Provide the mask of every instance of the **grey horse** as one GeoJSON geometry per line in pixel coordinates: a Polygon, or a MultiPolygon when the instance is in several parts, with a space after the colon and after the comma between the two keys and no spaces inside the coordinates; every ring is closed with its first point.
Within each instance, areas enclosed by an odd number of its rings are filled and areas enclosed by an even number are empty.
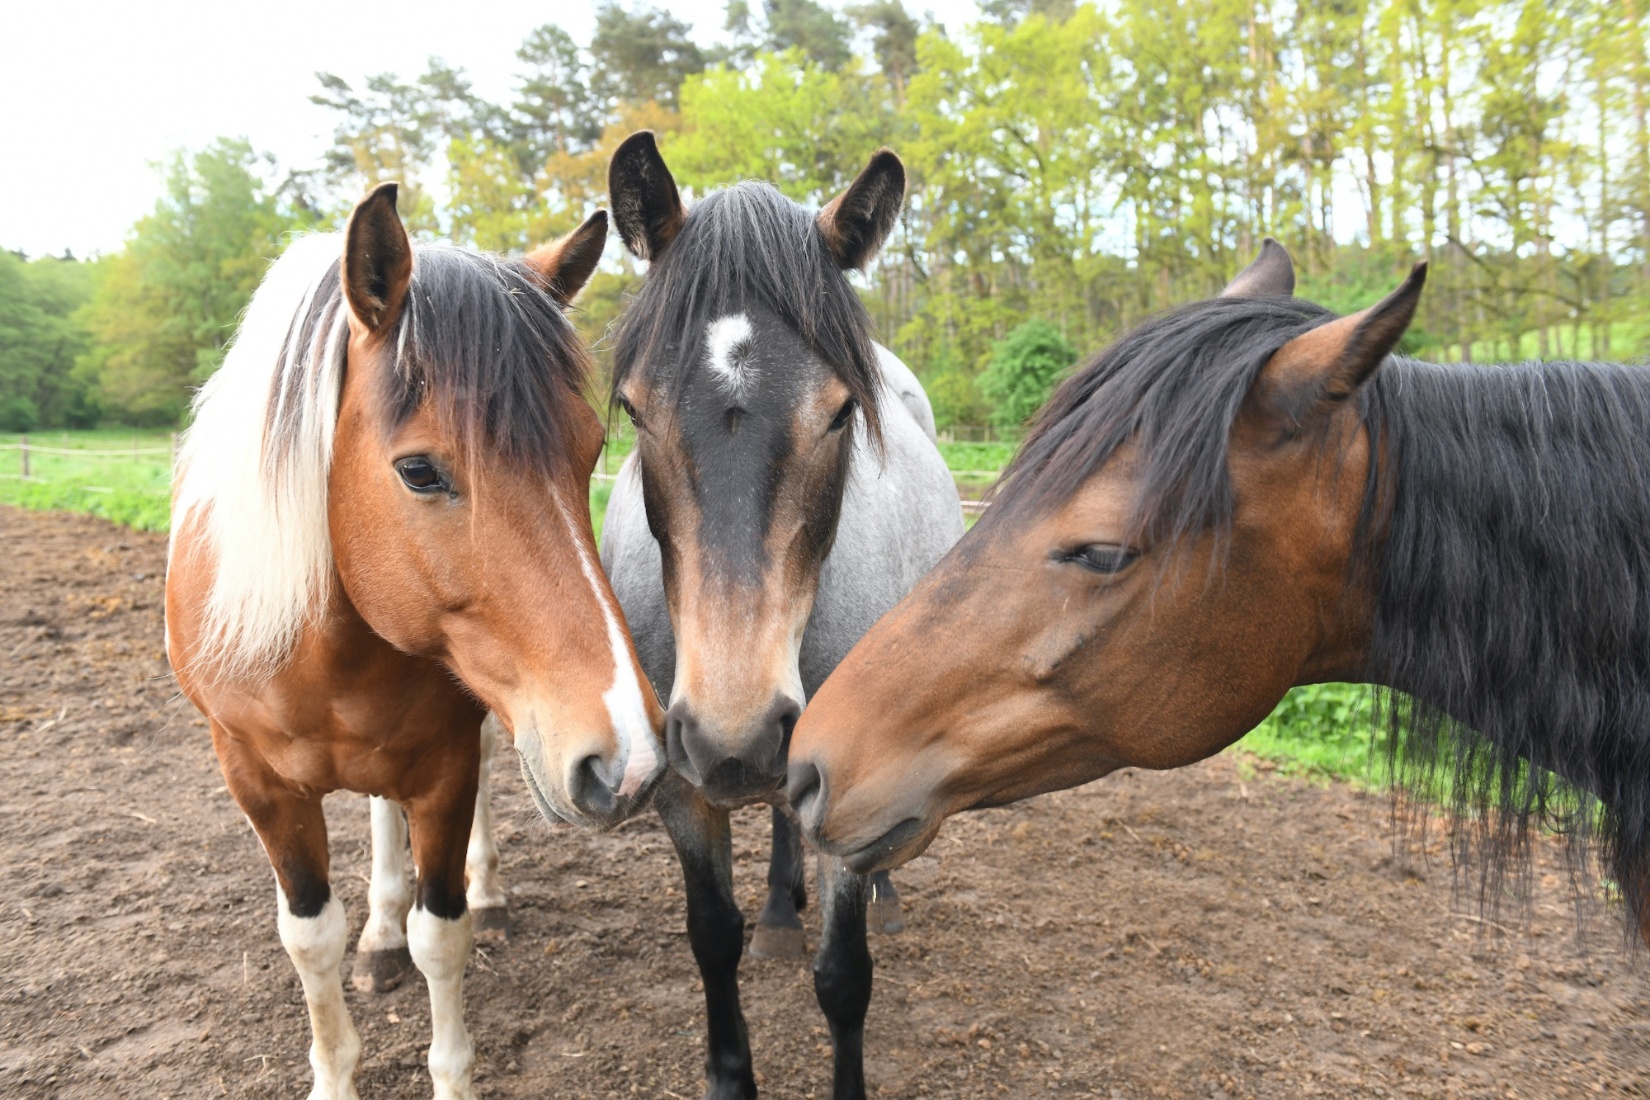
{"type": "MultiPolygon", "coordinates": [[[[870,260],[894,224],[903,198],[904,170],[893,153],[881,151],[847,190],[815,216],[763,183],[742,183],[685,208],[650,133],[627,139],[609,168],[616,223],[628,247],[651,268],[615,339],[614,400],[638,426],[638,447],[618,473],[608,507],[600,554],[634,637],[643,670],[668,704],[666,746],[671,768],[656,799],[684,867],[690,940],[704,980],[708,1016],[707,1097],[749,1098],[757,1094],[736,983],[745,923],[733,897],[728,809],[750,803],[782,804],[789,734],[804,704],[853,645],[962,536],[963,524],[956,488],[935,443],[932,410],[914,374],[891,353],[871,343],[869,318],[843,273],[870,260]]],[[[872,892],[888,891],[828,860],[822,866],[822,937],[814,963],[816,994],[832,1031],[837,1100],[864,1097],[863,1026],[872,986],[865,916],[872,892]]],[[[801,950],[801,872],[794,822],[775,809],[775,857],[753,951],[801,950]]]]}

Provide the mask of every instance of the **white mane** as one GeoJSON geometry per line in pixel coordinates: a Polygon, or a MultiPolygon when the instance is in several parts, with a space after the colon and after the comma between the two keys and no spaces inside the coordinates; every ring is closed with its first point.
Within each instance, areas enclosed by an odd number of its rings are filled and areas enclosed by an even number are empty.
{"type": "Polygon", "coordinates": [[[269,271],[251,301],[220,369],[204,384],[193,405],[193,420],[178,451],[171,529],[174,539],[187,523],[198,523],[196,546],[209,553],[215,576],[204,609],[204,635],[197,649],[213,667],[236,677],[268,676],[287,658],[305,626],[323,610],[333,570],[327,507],[328,479],[348,329],[334,267],[344,251],[342,234],[320,234],[296,239],[269,271]]]}

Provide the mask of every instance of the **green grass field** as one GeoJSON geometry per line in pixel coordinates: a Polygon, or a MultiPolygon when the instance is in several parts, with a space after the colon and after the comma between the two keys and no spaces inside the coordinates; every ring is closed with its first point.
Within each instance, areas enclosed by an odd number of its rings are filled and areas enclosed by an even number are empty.
{"type": "Polygon", "coordinates": [[[122,429],[112,430],[34,433],[28,436],[0,433],[0,502],[33,509],[70,511],[97,515],[140,530],[165,531],[169,512],[171,432],[122,429]],[[21,445],[27,438],[29,478],[23,478],[21,445]]]}
{"type": "MultiPolygon", "coordinates": [[[[21,479],[20,436],[0,434],[0,503],[97,515],[140,530],[165,531],[168,525],[171,433],[163,431],[101,430],[39,433],[28,436],[30,480],[21,479]]],[[[1298,688],[1282,701],[1272,715],[1234,748],[1277,763],[1280,772],[1322,779],[1339,779],[1370,787],[1385,786],[1385,761],[1372,747],[1368,718],[1369,690],[1355,685],[1333,684],[1298,688]]],[[[1013,454],[1012,443],[953,443],[940,446],[952,471],[978,471],[982,488],[1013,454]]],[[[628,430],[615,432],[607,456],[596,472],[615,473],[634,442],[628,430]]],[[[592,518],[599,539],[613,482],[598,477],[591,484],[592,518]]]]}

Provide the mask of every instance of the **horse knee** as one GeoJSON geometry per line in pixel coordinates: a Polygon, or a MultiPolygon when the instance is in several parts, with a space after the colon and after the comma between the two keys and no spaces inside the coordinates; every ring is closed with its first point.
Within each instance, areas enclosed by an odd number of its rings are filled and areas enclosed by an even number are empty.
{"type": "Polygon", "coordinates": [[[295,911],[284,890],[278,889],[278,929],[281,941],[294,965],[304,975],[321,975],[329,972],[336,973],[345,953],[347,937],[347,921],[343,905],[336,896],[328,895],[317,911],[304,912],[311,907],[304,905],[295,911]]]}
{"type": "Polygon", "coordinates": [[[838,945],[837,949],[822,951],[815,961],[813,970],[816,998],[827,1018],[834,1023],[862,1023],[868,1009],[872,994],[874,963],[868,950],[862,945],[838,945]]]}
{"type": "Polygon", "coordinates": [[[414,963],[429,982],[452,981],[461,976],[467,963],[472,945],[471,919],[467,911],[452,919],[438,917],[419,905],[408,914],[408,946],[414,963]]]}

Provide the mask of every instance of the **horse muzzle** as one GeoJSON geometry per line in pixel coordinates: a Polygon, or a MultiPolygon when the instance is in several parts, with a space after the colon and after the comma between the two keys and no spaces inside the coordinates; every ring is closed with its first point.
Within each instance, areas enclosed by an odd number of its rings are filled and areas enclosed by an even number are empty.
{"type": "Polygon", "coordinates": [[[830,794],[825,774],[813,760],[802,760],[791,764],[788,771],[787,796],[808,842],[818,849],[841,858],[850,870],[860,875],[891,869],[907,862],[926,850],[938,832],[943,816],[926,813],[899,816],[898,811],[878,817],[882,820],[894,819],[894,824],[885,828],[873,823],[842,836],[832,827],[841,824],[831,820],[830,794]]]}
{"type": "Polygon", "coordinates": [[[767,712],[740,737],[724,736],[701,720],[688,700],[679,700],[666,711],[665,746],[668,765],[692,785],[698,794],[716,806],[733,806],[767,800],[783,788],[786,780],[786,764],[792,731],[801,712],[801,705],[784,695],[777,695],[767,712]]]}

